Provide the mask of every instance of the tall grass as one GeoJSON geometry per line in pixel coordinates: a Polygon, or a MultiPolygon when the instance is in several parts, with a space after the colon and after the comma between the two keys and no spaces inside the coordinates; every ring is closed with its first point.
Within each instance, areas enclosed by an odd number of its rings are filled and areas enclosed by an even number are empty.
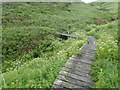
{"type": "Polygon", "coordinates": [[[97,88],[117,88],[119,87],[118,82],[119,84],[118,80],[119,82],[118,73],[118,48],[117,44],[118,42],[118,38],[115,38],[119,35],[117,35],[118,27],[117,29],[118,22],[116,21],[114,22],[113,22],[109,24],[97,27],[97,29],[95,28],[96,31],[98,29],[100,30],[96,32],[98,33],[94,33],[98,36],[97,49],[96,54],[96,58],[93,64],[92,71],[93,79],[95,82],[94,87],[97,88]]]}
{"type": "MultiPolygon", "coordinates": [[[[56,51],[50,52],[49,52],[45,54],[41,57],[40,58],[36,58],[31,61],[24,63],[21,67],[17,68],[20,65],[16,65],[17,67],[12,71],[7,72],[3,74],[5,81],[3,81],[3,87],[6,88],[50,88],[52,85],[58,74],[58,73],[64,65],[70,56],[74,54],[79,47],[80,47],[84,44],[87,43],[87,39],[85,34],[83,32],[79,32],[79,31],[75,33],[74,32],[75,36],[77,33],[78,37],[77,39],[71,39],[71,38],[67,40],[63,43],[56,39],[52,39],[55,41],[51,43],[55,44],[53,45],[56,46],[60,49],[56,49],[56,51]]],[[[19,60],[17,60],[17,63],[19,63],[19,60]]]]}

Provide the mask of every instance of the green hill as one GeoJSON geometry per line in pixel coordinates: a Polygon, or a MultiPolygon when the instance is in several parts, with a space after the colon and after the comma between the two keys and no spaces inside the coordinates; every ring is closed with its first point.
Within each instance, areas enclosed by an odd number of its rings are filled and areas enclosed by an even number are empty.
{"type": "Polygon", "coordinates": [[[116,45],[118,39],[116,34],[118,29],[116,28],[117,24],[117,11],[118,13],[117,3],[98,3],[86,4],[82,2],[78,3],[55,3],[57,2],[51,3],[42,3],[44,2],[38,3],[29,2],[19,3],[10,3],[6,2],[8,3],[3,3],[2,12],[2,18],[3,22],[2,26],[4,30],[3,29],[2,36],[2,45],[3,43],[2,51],[3,55],[2,56],[3,67],[2,69],[4,78],[3,79],[3,87],[8,88],[50,88],[52,85],[58,74],[58,73],[65,64],[70,56],[74,54],[76,50],[82,46],[83,44],[87,43],[87,35],[94,35],[99,40],[97,48],[95,64],[93,64],[93,78],[95,82],[95,87],[102,87],[100,88],[109,87],[118,87],[117,82],[117,68],[114,67],[115,66],[117,67],[117,61],[111,61],[117,59],[116,45]],[[60,33],[61,34],[68,33],[69,29],[71,35],[76,35],[77,37],[76,39],[72,38],[65,40],[58,37],[60,33]],[[108,43],[108,47],[106,44],[103,47],[106,52],[104,56],[101,54],[105,51],[101,51],[100,52],[99,45],[102,45],[102,39],[104,42],[104,38],[106,38],[106,42],[108,43]],[[111,71],[109,76],[108,75],[109,67],[109,63],[113,72],[111,71]],[[107,66],[95,66],[100,63],[102,65],[107,63],[107,66]],[[107,53],[110,48],[113,52],[107,53]],[[109,42],[110,40],[115,43],[112,44],[109,42]],[[100,10],[100,8],[104,8],[106,10],[100,10]],[[101,76],[103,71],[104,77],[101,76]],[[101,78],[105,79],[100,82],[101,78]],[[115,50],[111,49],[112,48],[116,48],[115,50]],[[106,78],[110,80],[106,81],[106,78]],[[113,78],[109,77],[114,76],[113,78]],[[102,81],[104,81],[103,85],[102,81]],[[113,38],[108,37],[114,37],[113,38]]]}
{"type": "Polygon", "coordinates": [[[91,3],[93,6],[102,11],[103,10],[104,12],[104,10],[108,11],[110,16],[112,16],[111,20],[112,19],[113,20],[118,18],[118,3],[116,2],[95,2],[91,3]]]}

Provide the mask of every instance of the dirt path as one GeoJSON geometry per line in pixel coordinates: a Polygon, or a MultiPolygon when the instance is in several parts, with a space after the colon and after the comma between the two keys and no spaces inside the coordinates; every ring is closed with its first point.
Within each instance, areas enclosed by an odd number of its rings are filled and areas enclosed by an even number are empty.
{"type": "Polygon", "coordinates": [[[63,89],[67,88],[65,89],[72,88],[91,88],[92,86],[93,81],[92,81],[90,73],[91,73],[91,65],[94,59],[94,55],[96,48],[96,42],[97,42],[95,37],[91,36],[88,36],[88,38],[89,44],[84,45],[78,50],[82,50],[82,54],[81,56],[79,55],[75,55],[75,54],[71,57],[69,59],[65,66],[59,73],[59,74],[53,85],[51,89],[54,88],[65,88],[63,89]]]}

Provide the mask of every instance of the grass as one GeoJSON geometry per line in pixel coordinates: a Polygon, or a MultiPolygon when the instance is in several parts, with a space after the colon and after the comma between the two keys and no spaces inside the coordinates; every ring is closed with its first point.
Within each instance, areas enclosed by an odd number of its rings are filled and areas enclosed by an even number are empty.
{"type": "MultiPolygon", "coordinates": [[[[24,87],[26,88],[30,87],[28,88],[50,88],[51,85],[52,87],[53,82],[57,76],[58,74],[58,73],[64,65],[70,56],[73,55],[76,50],[85,43],[87,42],[86,37],[83,35],[81,38],[84,40],[80,40],[78,39],[73,41],[73,39],[69,39],[60,45],[60,42],[55,39],[56,43],[57,41],[58,43],[55,44],[57,44],[59,43],[59,46],[63,47],[58,52],[57,51],[53,52],[50,52],[44,55],[42,56],[44,57],[34,59],[31,61],[26,63],[25,62],[23,66],[19,67],[19,69],[14,69],[13,71],[5,72],[7,73],[3,74],[5,79],[5,85],[3,82],[3,87],[6,88],[18,88],[16,87],[20,88],[24,87]],[[68,48],[66,47],[71,46],[68,48]],[[27,72],[29,73],[26,73],[27,72]]],[[[80,33],[83,34],[85,33],[80,33]]],[[[54,43],[55,43],[55,42],[52,42],[54,43]]]]}
{"type": "Polygon", "coordinates": [[[82,51],[80,50],[76,50],[78,51],[74,54],[80,55],[81,56],[82,55],[82,51]]]}
{"type": "Polygon", "coordinates": [[[117,39],[118,35],[117,36],[118,27],[117,29],[118,21],[115,21],[106,25],[98,26],[97,29],[96,29],[96,27],[94,31],[98,32],[93,34],[97,34],[95,35],[98,36],[97,49],[96,54],[96,58],[93,64],[92,71],[93,79],[95,82],[94,87],[97,88],[117,88],[119,87],[118,82],[119,78],[118,77],[118,49],[117,42],[118,44],[118,37],[117,39]],[[99,31],[96,31],[98,30],[99,28],[99,31]]]}

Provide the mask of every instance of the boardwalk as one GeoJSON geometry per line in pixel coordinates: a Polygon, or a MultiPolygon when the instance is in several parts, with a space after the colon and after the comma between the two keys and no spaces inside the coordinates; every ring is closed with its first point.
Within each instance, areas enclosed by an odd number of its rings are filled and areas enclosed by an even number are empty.
{"type": "Polygon", "coordinates": [[[96,42],[97,42],[95,38],[92,36],[88,36],[89,44],[87,44],[81,47],[80,50],[82,50],[82,54],[81,56],[77,55],[74,54],[72,57],[70,57],[68,61],[61,71],[60,71],[58,76],[53,85],[51,89],[54,88],[62,88],[66,89],[71,88],[92,88],[92,85],[93,81],[91,79],[91,74],[90,76],[91,70],[91,65],[94,59],[94,55],[96,48],[96,42]]]}

